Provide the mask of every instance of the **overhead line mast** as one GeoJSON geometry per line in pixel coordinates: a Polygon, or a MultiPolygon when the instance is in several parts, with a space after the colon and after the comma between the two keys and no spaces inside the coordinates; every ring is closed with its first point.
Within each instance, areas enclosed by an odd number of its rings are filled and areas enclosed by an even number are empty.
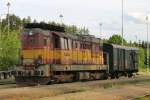
{"type": "Polygon", "coordinates": [[[121,29],[122,37],[122,45],[124,45],[123,36],[124,38],[124,18],[123,14],[124,8],[124,0],[122,0],[122,31],[121,29]]]}

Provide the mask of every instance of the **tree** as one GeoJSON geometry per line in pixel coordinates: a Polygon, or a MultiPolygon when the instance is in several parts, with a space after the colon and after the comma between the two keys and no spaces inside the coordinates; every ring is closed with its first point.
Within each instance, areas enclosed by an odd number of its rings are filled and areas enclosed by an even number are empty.
{"type": "Polygon", "coordinates": [[[89,34],[89,30],[88,29],[84,27],[85,28],[80,28],[78,33],[81,34],[88,35],[89,34]]]}
{"type": "MultiPolygon", "coordinates": [[[[88,35],[89,33],[89,32],[88,28],[83,27],[82,29],[82,27],[80,28],[74,25],[67,25],[63,23],[64,24],[60,24],[55,22],[48,22],[48,24],[59,26],[65,27],[64,28],[66,33],[75,34],[79,34],[88,35]]],[[[45,23],[45,22],[44,21],[44,23],[45,23]]]]}
{"type": "Polygon", "coordinates": [[[145,63],[144,65],[145,59],[145,52],[143,48],[139,48],[139,65],[140,69],[144,69],[145,67],[145,63]]]}
{"type": "Polygon", "coordinates": [[[28,16],[26,20],[28,22],[26,23],[31,23],[32,21],[30,16],[28,16]]]}
{"type": "Polygon", "coordinates": [[[74,25],[62,25],[65,27],[65,31],[66,33],[77,34],[88,35],[89,34],[89,30],[87,28],[83,27],[84,28],[79,28],[74,25]]]}
{"type": "Polygon", "coordinates": [[[35,19],[34,18],[33,23],[37,23],[37,20],[35,19]]]}
{"type": "Polygon", "coordinates": [[[31,23],[32,21],[30,16],[26,17],[28,18],[23,18],[22,21],[23,26],[24,25],[28,23],[31,23]]]}
{"type": "MultiPolygon", "coordinates": [[[[107,42],[109,43],[121,45],[122,43],[122,37],[119,35],[113,35],[112,38],[111,36],[107,42]]],[[[125,44],[126,46],[127,42],[124,38],[123,40],[124,46],[125,44]]]]}
{"type": "MultiPolygon", "coordinates": [[[[12,14],[13,15],[9,15],[10,24],[9,28],[11,29],[9,30],[19,30],[20,27],[22,23],[22,19],[21,21],[20,17],[17,16],[12,14]]],[[[1,28],[4,32],[5,30],[8,26],[8,15],[6,18],[2,20],[2,28],[1,28]]]]}
{"type": "Polygon", "coordinates": [[[0,42],[0,69],[3,70],[9,69],[9,67],[11,67],[17,64],[18,63],[19,55],[20,41],[19,36],[19,32],[15,31],[11,31],[9,35],[6,35],[7,32],[5,31],[3,31],[1,35],[0,42]]]}

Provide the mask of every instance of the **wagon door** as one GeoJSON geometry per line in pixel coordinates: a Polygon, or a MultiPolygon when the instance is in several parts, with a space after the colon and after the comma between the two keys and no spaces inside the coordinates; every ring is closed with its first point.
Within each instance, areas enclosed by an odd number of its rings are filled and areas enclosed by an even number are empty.
{"type": "Polygon", "coordinates": [[[118,70],[119,64],[118,54],[119,56],[118,51],[118,50],[119,49],[115,48],[113,50],[113,57],[112,55],[113,59],[113,70],[116,71],[118,70]]]}
{"type": "Polygon", "coordinates": [[[128,52],[129,51],[125,50],[125,70],[128,70],[128,58],[129,60],[128,56],[128,52]]]}
{"type": "Polygon", "coordinates": [[[126,62],[125,58],[126,60],[125,56],[126,58],[126,53],[124,49],[123,50],[123,63],[122,68],[123,66],[123,72],[125,70],[126,62]]]}
{"type": "Polygon", "coordinates": [[[138,71],[138,51],[135,51],[135,71],[138,71]]]}

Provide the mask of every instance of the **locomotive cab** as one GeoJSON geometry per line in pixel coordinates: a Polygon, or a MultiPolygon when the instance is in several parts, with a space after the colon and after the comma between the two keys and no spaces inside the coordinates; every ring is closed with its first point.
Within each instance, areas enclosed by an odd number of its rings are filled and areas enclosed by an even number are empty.
{"type": "MultiPolygon", "coordinates": [[[[48,51],[51,47],[51,33],[50,35],[49,31],[44,31],[38,28],[33,28],[35,29],[25,29],[23,33],[22,34],[22,47],[20,61],[20,65],[16,70],[16,77],[20,76],[25,77],[33,76],[36,77],[45,77],[49,76],[49,66],[46,66],[45,63],[50,63],[50,59],[49,61],[46,57],[45,51],[48,51]]],[[[19,80],[21,80],[20,77],[19,80]]]]}
{"type": "Polygon", "coordinates": [[[45,31],[44,33],[46,34],[40,34],[44,32],[43,31],[39,29],[26,29],[24,33],[21,35],[23,35],[22,38],[22,49],[21,56],[22,54],[21,59],[22,57],[21,61],[22,59],[21,63],[22,62],[21,64],[24,66],[25,65],[36,66],[34,65],[44,64],[45,62],[43,58],[44,58],[43,51],[45,47],[48,48],[50,47],[50,41],[49,34],[48,30],[47,32],[45,31]]]}

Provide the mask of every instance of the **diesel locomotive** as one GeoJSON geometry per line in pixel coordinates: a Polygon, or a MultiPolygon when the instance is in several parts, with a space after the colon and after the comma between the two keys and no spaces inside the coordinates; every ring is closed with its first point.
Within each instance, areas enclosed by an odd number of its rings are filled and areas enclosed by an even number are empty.
{"type": "Polygon", "coordinates": [[[63,27],[50,25],[48,24],[31,23],[26,25],[22,34],[21,35],[22,46],[20,54],[20,63],[16,70],[15,75],[15,79],[17,84],[33,85],[40,84],[45,84],[65,82],[69,82],[83,80],[91,80],[106,79],[109,77],[114,78],[118,78],[121,76],[131,76],[138,71],[138,49],[134,48],[107,44],[103,44],[101,39],[95,37],[91,35],[77,35],[66,33],[65,32],[63,27]]]}

